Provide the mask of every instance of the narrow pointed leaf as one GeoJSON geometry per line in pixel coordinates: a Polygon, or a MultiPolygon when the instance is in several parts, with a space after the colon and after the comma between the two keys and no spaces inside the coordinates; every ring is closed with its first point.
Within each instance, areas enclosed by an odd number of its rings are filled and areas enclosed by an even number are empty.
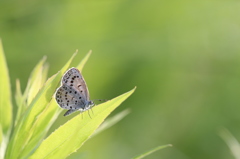
{"type": "Polygon", "coordinates": [[[0,40],[0,159],[4,158],[6,146],[7,146],[10,132],[12,124],[12,110],[11,93],[10,80],[7,65],[3,49],[1,41],[1,38],[0,40]]]}
{"type": "Polygon", "coordinates": [[[30,91],[32,86],[35,81],[36,80],[40,80],[39,78],[41,71],[45,61],[46,61],[46,57],[43,57],[43,59],[39,61],[39,62],[34,68],[30,75],[29,79],[28,80],[27,86],[24,92],[24,96],[26,99],[26,101],[28,97],[29,102],[28,100],[28,105],[30,104],[33,98],[36,94],[34,91],[34,94],[30,94],[30,92],[28,91],[30,91]]]}
{"type": "Polygon", "coordinates": [[[11,94],[10,79],[9,77],[7,65],[1,41],[0,39],[0,123],[2,130],[3,134],[7,135],[11,127],[12,119],[12,111],[11,94]]]}
{"type": "Polygon", "coordinates": [[[135,88],[134,89],[124,94],[106,102],[99,105],[93,108],[96,115],[92,116],[92,120],[88,115],[87,117],[86,112],[82,114],[77,115],[77,116],[70,120],[51,134],[48,138],[44,140],[32,156],[30,156],[31,159],[40,158],[50,159],[53,158],[65,158],[69,155],[74,152],[82,146],[84,142],[88,139],[109,114],[125,100],[134,92],[135,88]],[[83,118],[82,115],[86,115],[83,118]]]}
{"type": "Polygon", "coordinates": [[[25,99],[21,91],[21,88],[19,79],[17,79],[16,82],[16,87],[15,100],[18,107],[18,109],[15,121],[15,125],[17,124],[19,120],[24,108],[22,107],[25,107],[24,103],[26,102],[24,101],[25,99]]]}
{"type": "Polygon", "coordinates": [[[18,107],[21,105],[21,102],[23,98],[23,95],[21,91],[21,88],[19,79],[17,79],[16,82],[16,87],[15,100],[18,107]]]}
{"type": "Polygon", "coordinates": [[[232,154],[235,158],[236,159],[240,159],[240,145],[236,138],[226,129],[223,129],[220,133],[220,135],[224,141],[225,141],[229,148],[232,154]]]}
{"type": "MultiPolygon", "coordinates": [[[[6,158],[20,158],[23,153],[21,152],[24,152],[24,154],[31,153],[31,152],[41,141],[41,136],[39,140],[34,140],[35,142],[31,149],[25,149],[31,140],[33,135],[36,135],[34,134],[33,134],[36,130],[41,131],[41,129],[35,124],[38,120],[39,115],[41,114],[49,103],[56,89],[63,74],[68,68],[73,58],[76,54],[76,52],[71,58],[65,65],[61,70],[60,72],[50,78],[39,91],[36,96],[32,101],[28,108],[24,114],[21,118],[19,123],[17,124],[7,150],[7,154],[6,158]]],[[[50,123],[46,123],[47,125],[50,123]]]]}
{"type": "Polygon", "coordinates": [[[81,61],[76,68],[80,70],[81,73],[82,71],[82,70],[85,64],[89,58],[92,52],[92,50],[90,50],[81,61]]]}
{"type": "Polygon", "coordinates": [[[100,124],[100,127],[96,130],[92,136],[94,136],[107,129],[114,125],[124,118],[124,117],[130,113],[130,111],[131,110],[128,109],[124,110],[121,112],[110,118],[106,119],[106,122],[105,120],[101,126],[100,124]]]}
{"type": "Polygon", "coordinates": [[[141,159],[159,150],[167,147],[171,147],[173,145],[169,144],[168,145],[160,146],[159,146],[155,148],[140,155],[136,157],[133,158],[135,159],[141,159]]]}
{"type": "Polygon", "coordinates": [[[30,84],[31,82],[28,94],[27,105],[29,105],[32,101],[33,99],[36,95],[42,86],[42,80],[43,66],[46,58],[43,58],[34,70],[33,73],[32,78],[30,80],[30,84]]]}
{"type": "Polygon", "coordinates": [[[42,81],[41,86],[43,86],[47,79],[48,69],[49,71],[49,65],[48,64],[44,64],[43,67],[42,77],[42,81]]]}

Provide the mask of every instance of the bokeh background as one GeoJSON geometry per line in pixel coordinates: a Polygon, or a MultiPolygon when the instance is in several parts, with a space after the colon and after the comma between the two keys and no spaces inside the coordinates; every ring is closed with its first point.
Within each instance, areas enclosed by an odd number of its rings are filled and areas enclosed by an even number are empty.
{"type": "MultiPolygon", "coordinates": [[[[200,1],[182,0],[165,1],[147,0],[87,0],[51,1],[41,0],[0,0],[0,32],[10,72],[12,88],[14,93],[16,77],[21,80],[22,88],[25,88],[29,74],[38,61],[46,54],[50,68],[49,77],[57,72],[78,48],[79,53],[74,61],[76,65],[91,48],[93,53],[83,71],[84,76],[89,88],[92,99],[111,99],[137,86],[136,92],[115,111],[112,115],[130,107],[131,113],[116,125],[88,141],[78,152],[70,156],[69,159],[79,158],[100,159],[117,159],[130,158],[158,145],[173,144],[172,148],[163,149],[146,158],[153,159],[159,158],[172,159],[210,159],[214,158],[223,159],[229,159],[233,158],[226,144],[219,135],[219,131],[224,127],[231,131],[236,138],[240,140],[240,1],[232,0],[204,0],[200,1]]],[[[71,118],[60,116],[52,131],[61,123],[65,122],[71,118]]]]}

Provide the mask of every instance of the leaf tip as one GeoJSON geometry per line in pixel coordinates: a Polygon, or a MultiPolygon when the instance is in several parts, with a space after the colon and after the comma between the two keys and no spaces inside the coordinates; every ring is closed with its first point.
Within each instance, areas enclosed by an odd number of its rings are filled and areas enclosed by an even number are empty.
{"type": "Polygon", "coordinates": [[[73,55],[75,56],[78,52],[78,50],[77,48],[73,55]]]}

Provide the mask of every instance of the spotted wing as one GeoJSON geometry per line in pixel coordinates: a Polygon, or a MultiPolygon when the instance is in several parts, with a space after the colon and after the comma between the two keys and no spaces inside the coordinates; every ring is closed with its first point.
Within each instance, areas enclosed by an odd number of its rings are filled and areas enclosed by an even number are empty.
{"type": "Polygon", "coordinates": [[[57,89],[55,96],[55,98],[60,107],[66,109],[77,110],[83,108],[85,104],[83,99],[84,97],[83,95],[78,92],[78,91],[73,88],[69,86],[64,84],[65,85],[63,85],[57,89]]]}
{"type": "Polygon", "coordinates": [[[62,79],[62,84],[67,85],[74,88],[76,90],[81,94],[82,94],[85,100],[88,101],[89,101],[89,95],[87,86],[85,81],[79,70],[75,68],[72,68],[68,70],[64,75],[62,79]]]}

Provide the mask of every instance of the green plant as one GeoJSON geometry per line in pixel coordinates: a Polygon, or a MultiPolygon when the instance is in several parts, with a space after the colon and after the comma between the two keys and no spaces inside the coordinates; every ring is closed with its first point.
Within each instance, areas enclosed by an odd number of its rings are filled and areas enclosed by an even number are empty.
{"type": "Polygon", "coordinates": [[[221,138],[225,141],[230,150],[230,151],[235,159],[240,159],[240,143],[238,141],[227,129],[223,128],[222,129],[219,134],[221,138]]]}
{"type": "MultiPolygon", "coordinates": [[[[0,132],[1,154],[0,158],[12,159],[19,158],[30,158],[34,159],[39,158],[65,158],[78,149],[94,134],[95,135],[114,124],[123,118],[130,111],[126,110],[109,119],[104,122],[107,116],[125,100],[135,91],[135,88],[130,91],[104,103],[100,104],[94,108],[94,114],[91,118],[85,114],[83,119],[80,113],[50,134],[50,135],[46,137],[47,132],[62,110],[57,105],[53,96],[56,89],[59,86],[61,78],[66,70],[70,67],[72,61],[76,54],[75,52],[60,71],[48,79],[47,80],[48,65],[45,64],[45,57],[39,62],[33,70],[28,81],[27,87],[23,93],[21,92],[19,79],[16,82],[16,91],[15,98],[18,111],[15,119],[13,122],[12,112],[11,93],[8,70],[1,43],[0,44],[0,69],[1,73],[0,84],[0,110],[1,114],[0,125],[0,132]]],[[[76,68],[77,68],[81,71],[91,53],[89,52],[76,68]]]]}

